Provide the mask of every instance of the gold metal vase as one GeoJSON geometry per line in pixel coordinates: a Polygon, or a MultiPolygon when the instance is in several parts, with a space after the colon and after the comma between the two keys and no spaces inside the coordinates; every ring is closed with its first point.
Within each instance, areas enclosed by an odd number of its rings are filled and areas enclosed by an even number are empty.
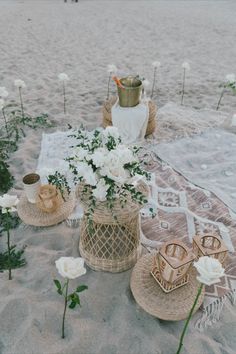
{"type": "Polygon", "coordinates": [[[130,76],[121,79],[120,81],[123,87],[124,88],[117,86],[119,99],[119,103],[121,107],[133,107],[139,104],[142,90],[142,81],[136,77],[130,76]]]}

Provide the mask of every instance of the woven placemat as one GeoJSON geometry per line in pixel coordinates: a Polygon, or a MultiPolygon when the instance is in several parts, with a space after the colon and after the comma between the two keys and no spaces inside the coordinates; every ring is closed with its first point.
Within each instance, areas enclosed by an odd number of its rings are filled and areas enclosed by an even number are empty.
{"type": "Polygon", "coordinates": [[[75,204],[75,197],[71,195],[69,199],[60,206],[55,212],[49,213],[43,211],[39,209],[36,205],[29,202],[24,192],[20,198],[17,208],[18,214],[21,220],[26,224],[34,226],[51,226],[59,223],[65,220],[72,212],[74,208],[75,204]]]}
{"type": "MultiPolygon", "coordinates": [[[[142,309],[143,309],[148,313],[163,320],[176,321],[186,319],[193,304],[196,297],[199,284],[196,278],[197,272],[193,267],[190,272],[190,278],[189,283],[167,294],[162,290],[150,273],[152,267],[154,254],[148,254],[139,259],[134,268],[132,273],[130,282],[131,290],[136,301],[142,309]]],[[[204,290],[203,290],[195,309],[195,313],[202,303],[204,298],[204,290]]]]}

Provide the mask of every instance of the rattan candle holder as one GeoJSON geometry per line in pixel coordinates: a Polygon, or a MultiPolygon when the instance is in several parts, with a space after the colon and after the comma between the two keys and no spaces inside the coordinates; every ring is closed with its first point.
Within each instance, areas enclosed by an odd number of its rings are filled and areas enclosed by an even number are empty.
{"type": "Polygon", "coordinates": [[[45,185],[42,185],[39,190],[38,196],[36,204],[38,208],[45,212],[50,213],[54,212],[55,211],[62,205],[63,201],[63,199],[59,190],[57,190],[56,186],[49,184],[45,185]]]}
{"type": "Polygon", "coordinates": [[[196,235],[193,239],[193,250],[197,258],[201,257],[202,256],[209,256],[217,259],[222,263],[224,262],[227,256],[228,249],[227,248],[222,239],[217,235],[196,235]]]}
{"type": "Polygon", "coordinates": [[[189,277],[188,270],[193,261],[195,257],[191,250],[182,242],[178,240],[167,241],[161,248],[154,258],[153,267],[151,273],[154,278],[163,290],[163,291],[167,293],[172,291],[188,283],[189,277]]]}

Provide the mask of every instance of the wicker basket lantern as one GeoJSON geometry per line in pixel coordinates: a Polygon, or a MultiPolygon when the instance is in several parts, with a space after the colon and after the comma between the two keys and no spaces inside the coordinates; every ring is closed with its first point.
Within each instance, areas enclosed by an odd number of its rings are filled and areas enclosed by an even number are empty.
{"type": "Polygon", "coordinates": [[[193,250],[197,258],[201,257],[202,256],[209,256],[217,259],[222,263],[224,262],[227,256],[228,249],[227,248],[223,241],[219,236],[215,235],[198,235],[193,238],[193,250]]]}
{"type": "Polygon", "coordinates": [[[191,264],[195,257],[189,248],[182,242],[178,240],[173,240],[165,243],[154,258],[154,262],[153,267],[151,273],[162,289],[167,293],[184,285],[188,283],[189,278],[188,271],[191,264]]]}
{"type": "Polygon", "coordinates": [[[106,202],[99,202],[96,204],[96,208],[92,216],[92,223],[89,227],[89,221],[86,215],[88,208],[89,195],[81,194],[79,193],[81,202],[84,208],[84,216],[81,222],[80,229],[80,233],[79,250],[81,255],[89,267],[97,271],[106,271],[114,273],[124,271],[130,268],[135,264],[141,253],[140,236],[140,224],[139,211],[141,207],[139,204],[135,204],[130,198],[122,209],[119,200],[115,202],[111,212],[108,208],[106,202]]]}

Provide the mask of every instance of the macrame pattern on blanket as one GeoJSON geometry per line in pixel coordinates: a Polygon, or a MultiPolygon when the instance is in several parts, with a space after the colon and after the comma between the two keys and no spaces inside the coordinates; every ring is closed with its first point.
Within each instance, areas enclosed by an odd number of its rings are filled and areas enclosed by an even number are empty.
{"type": "MultiPolygon", "coordinates": [[[[205,298],[202,308],[203,314],[196,323],[196,327],[201,330],[218,320],[223,307],[226,301],[234,304],[236,297],[236,262],[235,258],[236,240],[236,222],[232,218],[231,214],[227,206],[212,193],[196,186],[189,182],[181,175],[161,160],[153,153],[148,151],[141,157],[145,162],[145,164],[152,173],[154,177],[151,183],[151,190],[152,190],[150,203],[156,204],[157,210],[157,215],[154,219],[146,218],[142,220],[142,230],[146,238],[152,242],[157,246],[164,242],[176,237],[191,246],[193,235],[200,235],[216,233],[223,239],[229,251],[228,258],[226,262],[225,276],[221,278],[221,282],[206,288],[205,298]]],[[[148,246],[153,246],[150,242],[148,246]]]]}

